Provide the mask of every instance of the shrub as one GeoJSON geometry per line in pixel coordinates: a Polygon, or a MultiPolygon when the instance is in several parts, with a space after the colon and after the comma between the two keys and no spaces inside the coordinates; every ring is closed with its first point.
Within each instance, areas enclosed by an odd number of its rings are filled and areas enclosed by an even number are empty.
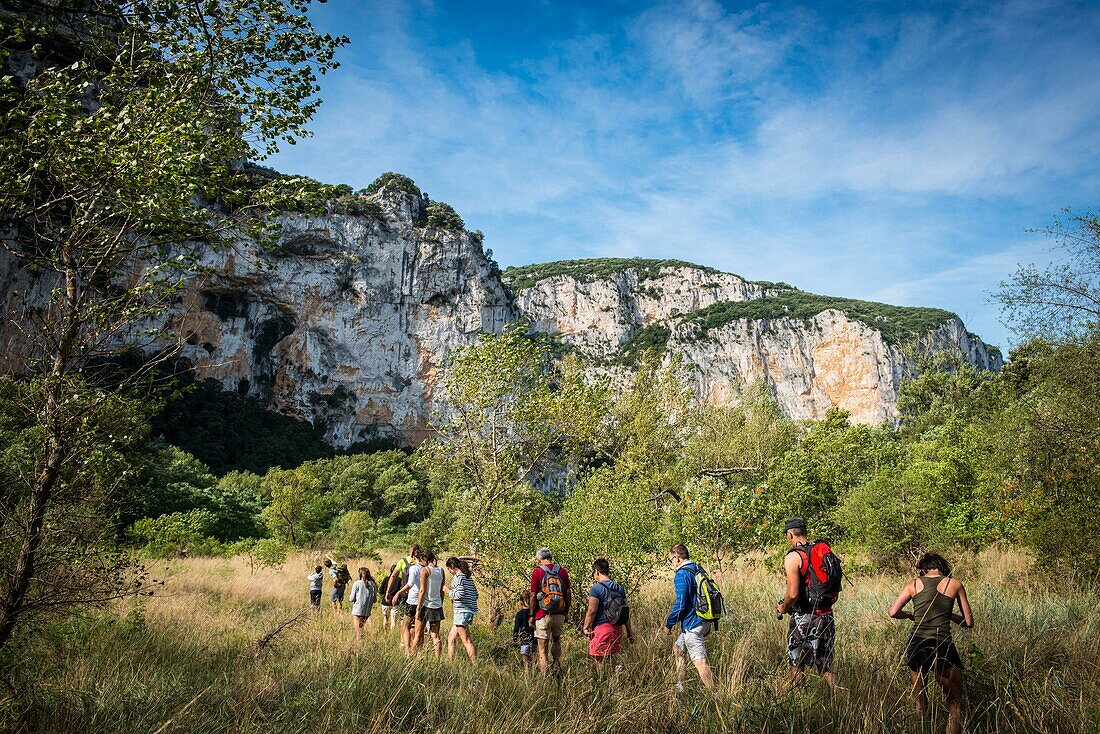
{"type": "Polygon", "coordinates": [[[181,555],[210,555],[219,554],[224,550],[220,543],[209,535],[217,519],[209,510],[197,509],[186,512],[171,513],[155,518],[144,518],[131,525],[128,535],[133,542],[143,545],[146,552],[155,557],[169,557],[181,555]]]}
{"type": "Polygon", "coordinates": [[[375,194],[384,187],[395,188],[400,191],[403,191],[416,197],[422,197],[422,192],[411,178],[403,174],[392,172],[384,172],[361,192],[370,195],[375,194]]]}
{"type": "Polygon", "coordinates": [[[460,231],[464,229],[465,225],[463,220],[453,207],[445,202],[431,201],[425,206],[424,219],[426,226],[439,229],[460,231]]]}

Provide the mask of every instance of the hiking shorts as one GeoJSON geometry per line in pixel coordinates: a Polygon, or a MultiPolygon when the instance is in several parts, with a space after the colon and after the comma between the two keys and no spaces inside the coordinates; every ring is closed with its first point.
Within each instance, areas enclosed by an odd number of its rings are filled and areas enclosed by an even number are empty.
{"type": "Polygon", "coordinates": [[[595,627],[589,645],[589,655],[596,658],[602,658],[620,653],[623,627],[609,623],[604,623],[595,627]]]}
{"type": "Polygon", "coordinates": [[[544,640],[561,637],[564,630],[565,618],[565,614],[549,614],[535,621],[534,638],[544,640]]]}
{"type": "Polygon", "coordinates": [[[708,659],[705,642],[705,638],[710,634],[712,627],[708,621],[703,621],[699,626],[686,631],[682,631],[674,643],[674,647],[682,653],[686,654],[692,662],[708,659]]]}
{"type": "Polygon", "coordinates": [[[444,618],[444,612],[442,608],[436,608],[421,606],[417,614],[417,619],[425,624],[429,624],[441,622],[444,618]]]}
{"type": "Polygon", "coordinates": [[[804,668],[812,665],[821,673],[831,672],[834,652],[835,630],[834,616],[831,612],[821,615],[811,613],[792,612],[787,634],[788,654],[791,667],[804,668]]]}
{"type": "Polygon", "coordinates": [[[331,596],[331,601],[335,603],[338,602],[342,602],[344,598],[346,586],[337,586],[333,588],[331,596]]]}
{"type": "Polygon", "coordinates": [[[322,594],[322,590],[318,589],[310,589],[310,602],[311,606],[318,607],[320,606],[322,594]]]}
{"type": "Polygon", "coordinates": [[[463,611],[454,611],[454,619],[453,626],[458,627],[467,627],[471,626],[475,615],[475,612],[463,611]]]}
{"type": "Polygon", "coordinates": [[[952,668],[963,669],[963,663],[955,645],[951,639],[939,641],[935,639],[917,637],[910,635],[906,649],[906,658],[908,666],[912,671],[926,674],[931,670],[935,670],[936,674],[944,675],[952,668]]]}
{"type": "Polygon", "coordinates": [[[399,602],[398,608],[399,614],[404,617],[411,618],[415,618],[416,614],[416,606],[405,601],[399,602]]]}

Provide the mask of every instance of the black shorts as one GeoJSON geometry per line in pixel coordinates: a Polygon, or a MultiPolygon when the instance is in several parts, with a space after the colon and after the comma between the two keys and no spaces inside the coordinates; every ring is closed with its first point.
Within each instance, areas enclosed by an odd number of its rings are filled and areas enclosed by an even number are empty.
{"type": "Polygon", "coordinates": [[[432,608],[421,606],[417,614],[417,619],[422,622],[427,623],[434,623],[441,622],[444,618],[444,612],[442,608],[432,608]]]}
{"type": "Polygon", "coordinates": [[[910,636],[906,649],[906,658],[908,666],[912,671],[926,674],[934,669],[936,673],[942,675],[948,672],[950,668],[956,668],[963,671],[963,665],[956,647],[951,639],[940,641],[933,639],[910,636]]]}
{"type": "Polygon", "coordinates": [[[320,606],[322,593],[322,590],[318,589],[310,589],[310,602],[312,606],[320,606]]]}
{"type": "Polygon", "coordinates": [[[415,618],[416,614],[416,606],[410,604],[406,601],[401,601],[397,606],[402,617],[415,618]]]}

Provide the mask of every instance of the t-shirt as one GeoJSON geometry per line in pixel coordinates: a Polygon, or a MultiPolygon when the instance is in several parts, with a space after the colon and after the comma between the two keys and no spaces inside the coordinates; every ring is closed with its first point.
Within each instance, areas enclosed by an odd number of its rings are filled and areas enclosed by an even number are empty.
{"type": "MultiPolygon", "coordinates": [[[[543,579],[545,575],[543,564],[533,570],[530,590],[534,598],[541,592],[543,579]]],[[[569,579],[568,574],[565,568],[558,566],[558,573],[561,578],[563,594],[569,586],[569,579]]],[[[548,615],[536,602],[535,620],[538,620],[548,615]]]]}
{"type": "Polygon", "coordinates": [[[461,571],[454,575],[450,589],[450,595],[452,599],[455,612],[478,613],[478,591],[472,579],[461,571]]]}
{"type": "Polygon", "coordinates": [[[315,572],[308,575],[307,578],[310,582],[310,591],[317,591],[322,590],[323,574],[319,572],[315,572]]]}
{"type": "Polygon", "coordinates": [[[599,602],[597,614],[594,621],[593,626],[598,626],[609,622],[605,613],[605,608],[611,594],[621,595],[625,597],[625,590],[617,582],[608,580],[607,582],[598,582],[589,589],[588,596],[596,598],[599,602]]]}

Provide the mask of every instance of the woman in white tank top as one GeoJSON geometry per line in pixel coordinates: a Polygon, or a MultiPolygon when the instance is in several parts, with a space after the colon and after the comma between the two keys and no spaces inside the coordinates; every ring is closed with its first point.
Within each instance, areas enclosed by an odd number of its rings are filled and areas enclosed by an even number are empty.
{"type": "MultiPolygon", "coordinates": [[[[443,607],[443,598],[444,570],[438,567],[435,554],[431,551],[425,551],[422,559],[424,566],[420,573],[417,604],[416,624],[413,639],[413,653],[418,649],[426,627],[431,637],[434,651],[437,657],[441,655],[442,643],[439,631],[441,622],[444,618],[443,607]]],[[[412,602],[412,593],[410,592],[410,605],[412,602]]]]}

